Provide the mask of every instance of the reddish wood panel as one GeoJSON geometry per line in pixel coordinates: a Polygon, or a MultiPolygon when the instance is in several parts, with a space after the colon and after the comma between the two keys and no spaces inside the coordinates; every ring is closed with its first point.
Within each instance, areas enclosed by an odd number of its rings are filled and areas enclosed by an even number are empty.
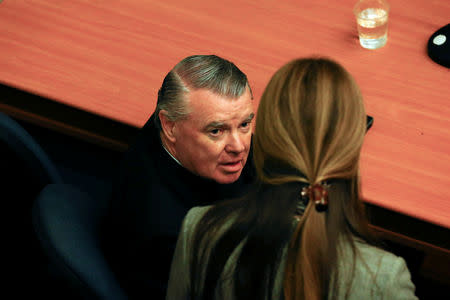
{"type": "Polygon", "coordinates": [[[366,139],[362,160],[363,196],[366,201],[435,224],[450,228],[450,98],[450,74],[448,69],[431,61],[426,54],[426,44],[432,33],[449,22],[450,2],[437,0],[390,0],[389,38],[386,46],[377,50],[364,50],[359,45],[352,8],[356,1],[329,1],[325,0],[305,1],[246,0],[202,1],[100,0],[4,0],[0,5],[0,82],[41,95],[137,127],[142,126],[154,109],[157,91],[165,74],[183,57],[193,54],[216,54],[232,60],[248,75],[254,91],[256,107],[264,87],[275,70],[292,58],[313,55],[327,56],[337,60],[353,74],[361,88],[368,113],[374,116],[375,122],[366,139]]]}

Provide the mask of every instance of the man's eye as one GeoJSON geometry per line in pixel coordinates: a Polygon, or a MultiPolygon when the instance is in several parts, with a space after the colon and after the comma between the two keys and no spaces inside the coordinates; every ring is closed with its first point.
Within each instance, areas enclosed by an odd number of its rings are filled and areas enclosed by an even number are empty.
{"type": "Polygon", "coordinates": [[[244,128],[249,126],[250,122],[245,122],[241,124],[241,127],[245,127],[244,128]]]}
{"type": "Polygon", "coordinates": [[[214,129],[210,130],[210,134],[213,136],[217,136],[220,135],[221,131],[221,129],[214,129]]]}

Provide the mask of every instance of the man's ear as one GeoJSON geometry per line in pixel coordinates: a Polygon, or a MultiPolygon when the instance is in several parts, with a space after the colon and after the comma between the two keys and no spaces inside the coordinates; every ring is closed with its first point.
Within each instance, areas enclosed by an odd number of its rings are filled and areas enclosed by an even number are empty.
{"type": "Polygon", "coordinates": [[[167,115],[167,111],[163,110],[159,110],[159,117],[163,134],[167,139],[168,140],[173,143],[177,140],[176,139],[174,132],[175,126],[175,122],[168,119],[167,115]]]}

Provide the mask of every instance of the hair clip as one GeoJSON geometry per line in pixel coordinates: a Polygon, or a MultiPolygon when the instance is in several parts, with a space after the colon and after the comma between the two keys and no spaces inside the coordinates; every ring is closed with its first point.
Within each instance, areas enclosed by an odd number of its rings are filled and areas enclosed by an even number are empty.
{"type": "Polygon", "coordinates": [[[304,187],[301,192],[301,197],[302,195],[303,202],[307,201],[306,204],[310,200],[314,201],[315,207],[317,212],[323,212],[327,210],[328,206],[328,193],[329,185],[326,183],[320,183],[316,184],[307,186],[309,187],[304,187]]]}

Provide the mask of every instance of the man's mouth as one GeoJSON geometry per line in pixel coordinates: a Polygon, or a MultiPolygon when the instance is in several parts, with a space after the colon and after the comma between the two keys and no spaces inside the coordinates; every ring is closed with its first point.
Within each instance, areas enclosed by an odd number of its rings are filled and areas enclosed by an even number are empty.
{"type": "Polygon", "coordinates": [[[232,173],[240,171],[242,168],[242,160],[236,160],[238,161],[234,161],[225,163],[221,163],[221,167],[227,172],[232,173]]]}

